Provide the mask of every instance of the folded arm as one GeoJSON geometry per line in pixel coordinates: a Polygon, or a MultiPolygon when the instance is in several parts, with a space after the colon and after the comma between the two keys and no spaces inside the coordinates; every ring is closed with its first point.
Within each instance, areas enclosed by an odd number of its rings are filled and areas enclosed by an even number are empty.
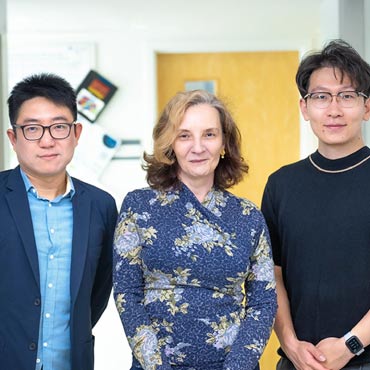
{"type": "MultiPolygon", "coordinates": [[[[356,355],[351,352],[346,346],[344,337],[339,338],[332,337],[326,338],[319,342],[317,346],[318,349],[323,352],[326,358],[325,366],[333,370],[338,370],[342,368],[356,355]]],[[[359,322],[350,330],[352,334],[358,337],[364,347],[368,346],[370,343],[370,309],[359,322]]]]}

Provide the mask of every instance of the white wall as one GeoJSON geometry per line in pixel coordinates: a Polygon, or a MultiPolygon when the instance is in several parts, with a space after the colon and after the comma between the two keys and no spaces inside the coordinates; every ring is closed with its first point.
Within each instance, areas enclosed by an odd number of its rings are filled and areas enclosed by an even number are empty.
{"type": "MultiPolygon", "coordinates": [[[[155,52],[183,52],[281,50],[298,50],[301,54],[314,47],[320,47],[325,39],[338,37],[337,0],[265,0],[261,1],[243,0],[108,0],[97,2],[89,0],[66,0],[57,2],[48,0],[8,0],[8,39],[9,55],[25,47],[42,49],[44,44],[46,54],[50,44],[83,42],[95,44],[94,67],[119,87],[117,94],[97,122],[110,133],[126,139],[141,139],[144,148],[150,150],[152,126],[156,117],[156,77],[155,52]]],[[[111,301],[108,309],[94,331],[96,335],[96,370],[124,370],[130,368],[130,353],[114,305],[111,301]]],[[[101,180],[102,185],[115,196],[119,205],[127,190],[146,185],[139,161],[112,161],[101,180]]],[[[315,147],[315,142],[306,123],[301,122],[301,151],[304,156],[315,147]]],[[[7,67],[12,71],[12,59],[7,67]]]]}

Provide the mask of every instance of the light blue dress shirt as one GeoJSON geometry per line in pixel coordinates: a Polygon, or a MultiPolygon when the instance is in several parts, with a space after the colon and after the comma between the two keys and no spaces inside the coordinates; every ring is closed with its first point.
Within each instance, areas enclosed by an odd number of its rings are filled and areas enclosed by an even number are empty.
{"type": "Polygon", "coordinates": [[[39,196],[36,190],[26,175],[21,171],[28,195],[37,249],[40,275],[41,302],[41,316],[39,334],[37,359],[35,369],[40,370],[43,365],[43,370],[71,370],[70,316],[70,280],[72,245],[73,219],[72,198],[75,192],[71,178],[68,177],[66,193],[50,201],[39,196]]]}

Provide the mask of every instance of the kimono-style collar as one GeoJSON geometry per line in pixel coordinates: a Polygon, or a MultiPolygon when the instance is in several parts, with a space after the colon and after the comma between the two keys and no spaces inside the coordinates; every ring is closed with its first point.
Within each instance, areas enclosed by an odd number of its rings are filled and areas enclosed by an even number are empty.
{"type": "Polygon", "coordinates": [[[179,192],[184,194],[186,198],[192,199],[205,208],[217,216],[221,215],[220,211],[220,207],[226,207],[227,192],[219,190],[214,187],[211,188],[207,194],[203,202],[199,202],[194,193],[182,182],[180,187],[179,192]]]}

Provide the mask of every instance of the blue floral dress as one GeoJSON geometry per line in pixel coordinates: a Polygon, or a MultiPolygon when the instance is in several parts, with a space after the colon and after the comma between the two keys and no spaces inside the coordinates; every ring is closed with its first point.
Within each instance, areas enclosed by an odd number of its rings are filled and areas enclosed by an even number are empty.
{"type": "Polygon", "coordinates": [[[268,233],[262,214],[250,201],[237,197],[226,191],[211,190],[202,204],[184,184],[183,184],[179,190],[161,192],[149,188],[133,191],[124,198],[116,229],[114,243],[114,297],[133,355],[132,369],[159,370],[255,370],[270,334],[276,309],[275,285],[268,233]]]}

